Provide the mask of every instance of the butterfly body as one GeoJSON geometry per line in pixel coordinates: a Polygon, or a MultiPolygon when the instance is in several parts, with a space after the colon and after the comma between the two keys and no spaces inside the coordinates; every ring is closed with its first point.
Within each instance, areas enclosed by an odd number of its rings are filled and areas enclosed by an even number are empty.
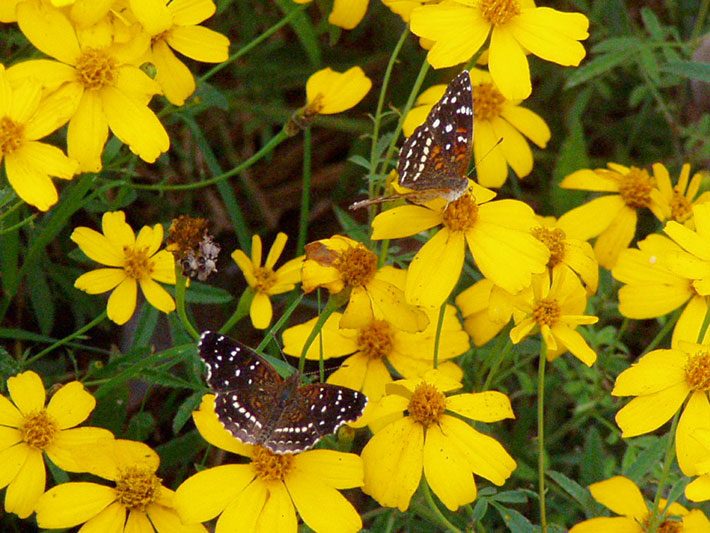
{"type": "Polygon", "coordinates": [[[323,383],[300,385],[300,376],[297,372],[284,380],[269,363],[250,348],[218,333],[206,332],[200,337],[199,352],[207,367],[207,383],[216,394],[215,411],[222,425],[235,437],[248,444],[261,445],[276,453],[296,453],[312,447],[324,436],[334,433],[342,424],[358,419],[367,403],[366,395],[351,389],[323,383]]]}

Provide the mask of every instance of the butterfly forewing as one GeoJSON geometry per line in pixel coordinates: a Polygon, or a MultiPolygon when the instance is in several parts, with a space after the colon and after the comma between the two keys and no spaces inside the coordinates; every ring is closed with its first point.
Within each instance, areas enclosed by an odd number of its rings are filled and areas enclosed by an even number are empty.
{"type": "Polygon", "coordinates": [[[416,129],[405,141],[399,154],[398,169],[400,185],[417,191],[440,190],[450,190],[459,196],[468,188],[467,173],[471,155],[471,145],[473,133],[473,108],[471,80],[468,71],[462,71],[448,86],[443,97],[433,107],[424,123],[416,129]]]}

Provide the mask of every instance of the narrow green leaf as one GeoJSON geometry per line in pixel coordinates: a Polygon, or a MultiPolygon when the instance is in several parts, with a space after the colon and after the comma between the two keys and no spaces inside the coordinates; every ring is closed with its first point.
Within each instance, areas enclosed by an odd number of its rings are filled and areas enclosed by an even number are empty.
{"type": "Polygon", "coordinates": [[[147,440],[154,431],[156,425],[156,421],[154,417],[150,412],[144,411],[136,413],[130,420],[126,432],[126,437],[133,440],[142,441],[147,440]]]}
{"type": "Polygon", "coordinates": [[[498,512],[509,530],[514,533],[534,533],[534,526],[527,518],[517,511],[492,502],[491,503],[498,512]]]}
{"type": "Polygon", "coordinates": [[[639,454],[636,460],[623,474],[638,483],[655,467],[661,462],[666,449],[668,434],[662,437],[655,439],[653,443],[649,447],[639,454]]]}
{"type": "Polygon", "coordinates": [[[653,37],[659,40],[665,40],[665,33],[656,15],[651,9],[647,7],[643,7],[641,10],[641,17],[645,27],[649,34],[653,37]]]}
{"type": "Polygon", "coordinates": [[[574,87],[597,77],[606,72],[627,61],[630,56],[637,51],[634,49],[621,50],[595,57],[588,63],[572,72],[564,86],[568,89],[574,87]]]}
{"type": "Polygon", "coordinates": [[[367,159],[360,155],[354,155],[350,157],[349,156],[348,161],[365,169],[369,171],[370,166],[370,162],[367,159]]]}
{"type": "Polygon", "coordinates": [[[581,472],[580,481],[586,485],[599,480],[601,475],[604,471],[604,459],[606,456],[601,436],[597,427],[593,426],[587,432],[585,436],[583,452],[580,468],[581,472]]]}
{"type": "Polygon", "coordinates": [[[133,344],[134,347],[143,347],[150,346],[151,341],[161,313],[151,305],[142,305],[140,311],[137,321],[137,326],[134,333],[133,344]]]}
{"type": "Polygon", "coordinates": [[[547,472],[547,476],[557,483],[562,489],[584,508],[590,508],[594,506],[594,501],[589,491],[574,480],[557,471],[549,470],[547,472]]]}
{"type": "Polygon", "coordinates": [[[51,290],[46,274],[45,269],[44,269],[40,262],[31,269],[30,277],[31,281],[28,283],[30,300],[36,320],[40,327],[40,331],[44,334],[49,334],[52,330],[56,313],[55,298],[51,290]]]}
{"type": "Polygon", "coordinates": [[[660,83],[660,79],[659,66],[652,50],[647,47],[640,47],[638,56],[640,68],[647,74],[656,85],[660,83]]]}
{"type": "Polygon", "coordinates": [[[595,54],[599,54],[613,52],[626,51],[632,48],[638,47],[642,42],[636,37],[624,36],[622,37],[616,37],[607,39],[593,46],[591,51],[595,54]]]}
{"type": "Polygon", "coordinates": [[[679,75],[685,78],[693,79],[705,82],[706,83],[710,83],[710,63],[703,63],[691,61],[675,61],[664,64],[660,68],[661,71],[679,75]]]}
{"type": "MultiPolygon", "coordinates": [[[[307,56],[310,63],[313,67],[319,67],[322,63],[322,56],[315,30],[309,17],[305,13],[301,13],[293,18],[290,24],[297,36],[307,56]]],[[[291,0],[277,0],[276,3],[284,14],[287,15],[295,9],[298,9],[298,5],[291,0]]]]}
{"type": "Polygon", "coordinates": [[[0,346],[0,382],[5,383],[8,378],[21,372],[22,368],[18,361],[10,355],[10,353],[4,348],[0,346]]]}
{"type": "Polygon", "coordinates": [[[201,392],[195,392],[183,401],[178,408],[172,422],[172,429],[174,434],[178,434],[184,426],[190,419],[193,411],[197,410],[204,394],[205,393],[201,392]]]}
{"type": "Polygon", "coordinates": [[[369,236],[365,227],[354,219],[344,210],[334,205],[334,210],[338,221],[343,229],[345,234],[353,239],[361,242],[365,242],[369,240],[369,236]]]}
{"type": "Polygon", "coordinates": [[[218,304],[226,304],[234,300],[234,296],[229,292],[223,289],[200,282],[192,281],[186,293],[186,300],[188,303],[209,304],[217,305],[218,304]]]}

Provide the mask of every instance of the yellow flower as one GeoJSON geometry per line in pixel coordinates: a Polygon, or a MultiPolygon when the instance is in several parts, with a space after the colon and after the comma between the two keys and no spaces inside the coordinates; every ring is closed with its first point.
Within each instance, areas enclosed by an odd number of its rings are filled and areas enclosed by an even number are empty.
{"type": "Polygon", "coordinates": [[[402,290],[392,283],[390,275],[386,270],[377,268],[377,256],[363,245],[346,237],[337,235],[331,238],[309,243],[306,247],[306,260],[303,265],[302,278],[303,290],[308,293],[318,287],[324,287],[332,294],[342,293],[350,297],[340,322],[340,327],[352,329],[366,326],[372,319],[385,319],[399,329],[410,332],[422,331],[428,324],[427,314],[420,309],[407,303],[402,290]]]}
{"type": "Polygon", "coordinates": [[[362,100],[369,91],[372,85],[371,81],[364,73],[360,67],[353,67],[343,73],[336,72],[329,68],[322,69],[310,76],[306,85],[307,104],[304,113],[307,115],[339,113],[353,107],[362,100]]]}
{"type": "Polygon", "coordinates": [[[188,67],[174,55],[172,48],[193,60],[211,63],[220,63],[228,58],[229,41],[226,36],[202,26],[197,25],[214,14],[216,8],[213,0],[203,0],[197,3],[191,0],[172,0],[168,4],[167,0],[130,0],[130,6],[133,13],[151,38],[150,60],[157,69],[156,79],[168,100],[175,105],[180,105],[195,91],[195,80],[188,67]]]}
{"type": "Polygon", "coordinates": [[[635,235],[639,209],[649,208],[659,220],[663,220],[667,208],[653,178],[645,170],[634,167],[627,167],[614,163],[608,163],[608,169],[584,169],[576,171],[564,178],[560,185],[564,188],[615,193],[595,198],[586,204],[570,210],[559,218],[558,225],[568,235],[585,241],[597,236],[594,250],[600,265],[608,269],[613,268],[621,251],[628,247],[635,235]]]}
{"type": "Polygon", "coordinates": [[[665,259],[685,255],[687,260],[692,261],[692,257],[673,241],[664,236],[653,234],[637,243],[638,249],[626,249],[620,255],[616,265],[612,270],[612,276],[626,285],[619,289],[619,311],[623,316],[634,319],[645,319],[663,316],[684,305],[685,306],[673,329],[672,346],[676,347],[680,340],[691,342],[697,341],[708,307],[707,298],[698,294],[693,286],[693,280],[669,270],[665,259]]]}
{"type": "Polygon", "coordinates": [[[214,395],[204,395],[199,411],[193,412],[193,419],[202,437],[211,444],[223,450],[249,458],[251,462],[239,464],[227,464],[206,469],[187,479],[176,491],[175,505],[184,523],[206,522],[217,516],[217,531],[272,531],[282,533],[295,533],[298,528],[296,510],[307,526],[316,531],[357,532],[362,526],[360,516],[339,490],[362,486],[363,479],[362,461],[357,455],[322,449],[312,450],[296,454],[277,455],[262,447],[243,444],[229,434],[219,422],[214,412],[214,395]]]}
{"type": "Polygon", "coordinates": [[[583,314],[586,304],[586,292],[577,278],[563,269],[552,272],[552,284],[548,273],[533,278],[532,291],[523,293],[516,306],[519,312],[515,313],[516,326],[509,332],[512,343],[517,344],[525,337],[535,332],[539,332],[547,348],[547,360],[552,361],[568,350],[589,367],[594,363],[597,356],[593,349],[589,347],[583,337],[575,330],[578,325],[593,324],[599,321],[597,317],[583,314]]]}
{"type": "Polygon", "coordinates": [[[511,320],[514,310],[515,296],[497,286],[487,278],[483,278],[460,293],[456,298],[456,305],[460,308],[464,321],[464,328],[471,336],[476,346],[482,346],[495,337],[506,325],[511,320]]]}
{"type": "MultiPolygon", "coordinates": [[[[473,152],[478,183],[486,187],[501,187],[508,176],[508,165],[520,179],[529,175],[533,167],[533,155],[526,137],[541,148],[545,148],[551,136],[549,128],[545,122],[539,115],[508,100],[498,90],[489,74],[477,69],[472,69],[474,123],[473,152]]],[[[442,98],[446,85],[435,85],[420,95],[415,106],[405,118],[403,125],[404,135],[410,136],[415,128],[424,122],[432,106],[442,98]]]]}
{"type": "Polygon", "coordinates": [[[132,229],[125,221],[124,211],[106,212],[102,219],[102,234],[87,227],[77,227],[70,237],[90,259],[107,266],[81,275],[75,282],[75,287],[90,294],[98,294],[113,290],[108,302],[107,310],[109,319],[120,325],[125,324],[133,314],[136,306],[137,286],[139,285],[148,302],[162,312],[169,313],[175,309],[175,304],[169,293],[155,281],[175,285],[174,257],[166,250],[158,251],[163,239],[163,228],[159,223],[152,227],[144,226],[136,237],[132,229]]]}
{"type": "MultiPolygon", "coordinates": [[[[404,378],[415,378],[432,368],[439,310],[426,310],[429,320],[427,328],[417,333],[403,331],[385,319],[364,318],[362,327],[350,329],[339,328],[341,314],[333,313],[324,324],[320,336],[316,338],[306,355],[308,359],[317,360],[321,359],[321,342],[324,359],[347,356],[340,367],[328,377],[327,382],[362,391],[374,403],[384,394],[385,385],[392,381],[389,368],[404,378]]],[[[461,370],[456,364],[444,362],[469,350],[469,336],[463,331],[453,306],[447,306],[443,321],[438,354],[439,368],[455,379],[461,379],[461,370]]],[[[317,321],[315,317],[308,322],[294,326],[284,331],[284,353],[299,356],[317,321]]],[[[385,266],[381,273],[389,275],[393,285],[400,289],[404,287],[406,272],[385,266]]]]}
{"type": "MultiPolygon", "coordinates": [[[[634,482],[623,476],[616,476],[609,479],[590,485],[589,489],[594,499],[621,517],[603,517],[586,520],[572,527],[569,533],[597,533],[601,531],[609,533],[644,533],[650,516],[650,510],[641,492],[634,482]]],[[[704,531],[710,531],[710,522],[702,511],[697,509],[690,511],[676,503],[669,505],[664,521],[658,525],[658,531],[675,531],[679,532],[704,531]],[[680,522],[670,517],[681,517],[680,522]]],[[[665,509],[666,501],[661,499],[660,510],[665,509]]]]}
{"type": "Polygon", "coordinates": [[[683,164],[676,186],[672,185],[668,171],[662,163],[654,163],[652,167],[655,180],[662,197],[669,207],[668,219],[681,223],[693,229],[692,206],[710,201],[710,191],[704,191],[698,196],[703,180],[703,173],[697,171],[689,181],[690,171],[690,163],[683,164]]]}
{"type": "Polygon", "coordinates": [[[43,211],[47,210],[58,201],[58,193],[49,176],[69,180],[76,172],[78,166],[76,162],[66,157],[58,148],[37,141],[55,130],[65,123],[73,109],[61,98],[42,98],[41,86],[32,80],[26,80],[15,87],[11,86],[4,66],[0,63],[0,162],[4,162],[6,174],[9,182],[19,197],[26,202],[43,211]]]}
{"type": "Polygon", "coordinates": [[[686,486],[685,493],[686,497],[690,500],[696,502],[706,501],[710,500],[710,411],[706,413],[709,426],[695,431],[693,435],[700,444],[700,447],[696,450],[692,450],[693,454],[697,452],[697,456],[689,458],[693,467],[692,471],[684,472],[687,475],[697,475],[698,477],[686,486]]]}
{"type": "Polygon", "coordinates": [[[1,2],[0,3],[0,23],[9,23],[17,21],[16,10],[17,4],[24,0],[6,0],[1,2]]]}
{"type": "Polygon", "coordinates": [[[385,507],[398,507],[402,512],[407,509],[423,473],[429,486],[447,508],[454,511],[459,507],[475,500],[477,492],[473,474],[484,477],[497,485],[502,485],[516,467],[516,463],[496,440],[475,430],[458,416],[487,423],[514,417],[509,400],[504,394],[493,391],[478,393],[462,393],[447,397],[445,393],[461,388],[462,384],[432,369],[420,379],[401,380],[387,386],[388,395],[383,397],[371,413],[369,420],[373,425],[385,423],[378,429],[362,451],[365,473],[363,490],[385,507]]]}
{"type": "Polygon", "coordinates": [[[439,4],[422,6],[411,12],[411,32],[435,42],[428,54],[427,59],[434,68],[443,68],[466,62],[480,49],[490,35],[488,52],[490,72],[497,86],[507,99],[520,100],[527,98],[531,92],[530,72],[526,54],[531,53],[543,59],[565,66],[577,66],[586,54],[584,48],[578,41],[588,38],[588,18],[579,13],[566,13],[545,7],[536,7],[531,0],[447,0],[439,4]]]}
{"type": "Polygon", "coordinates": [[[161,479],[155,475],[159,464],[159,457],[152,449],[143,443],[125,440],[114,440],[92,449],[87,460],[92,463],[88,472],[115,483],[113,487],[91,482],[69,482],[54,487],[41,497],[36,508],[38,526],[44,529],[67,528],[84,524],[82,530],[152,533],[156,531],[169,531],[179,533],[188,533],[206,531],[201,525],[184,526],[173,507],[174,492],[161,484],[161,479]]]}
{"type": "Polygon", "coordinates": [[[368,6],[369,0],[334,0],[333,8],[327,20],[332,24],[348,30],[355,28],[363,18],[366,12],[368,6]]]}
{"type": "Polygon", "coordinates": [[[252,235],[251,260],[243,251],[238,249],[233,252],[231,256],[235,262],[239,266],[254,294],[250,309],[250,315],[253,326],[258,329],[266,329],[271,323],[273,312],[271,302],[269,297],[291,291],[300,280],[303,261],[302,257],[290,260],[275,271],[274,266],[283,252],[288,237],[284,233],[279,232],[267,256],[265,263],[261,266],[262,256],[262,241],[258,235],[252,235]]]}
{"type": "Polygon", "coordinates": [[[128,145],[131,151],[147,162],[154,162],[158,156],[169,148],[169,137],[155,114],[146,105],[154,94],[160,93],[160,87],[139,68],[150,43],[149,36],[137,33],[129,43],[114,43],[110,24],[99,24],[92,27],[92,31],[78,32],[62,12],[38,0],[30,0],[17,5],[19,27],[35,47],[57,60],[35,60],[19,63],[9,70],[15,78],[35,78],[43,83],[48,90],[54,90],[74,107],[67,134],[68,156],[78,161],[80,170],[96,172],[101,169],[101,154],[108,137],[109,128],[119,140],[128,145]]]}
{"type": "Polygon", "coordinates": [[[63,470],[71,472],[84,472],[85,468],[83,446],[97,443],[105,439],[113,439],[112,434],[108,430],[91,427],[74,427],[86,420],[95,407],[95,400],[77,380],[58,388],[45,408],[46,393],[40,377],[34,372],[27,371],[6,380],[10,399],[0,395],[0,481],[0,488],[7,487],[5,498],[5,511],[26,518],[34,511],[35,505],[45,489],[46,479],[44,456],[50,459],[52,463],[63,470]]]}
{"type": "Polygon", "coordinates": [[[543,272],[549,257],[548,248],[530,234],[530,230],[535,224],[534,214],[531,208],[522,202],[514,200],[489,201],[496,196],[494,192],[471,182],[468,193],[453,202],[433,201],[426,206],[408,205],[393,208],[378,214],[372,223],[374,240],[407,237],[442,224],[443,228],[433,235],[417,253],[409,268],[405,293],[408,302],[429,307],[438,307],[446,300],[458,281],[464,262],[466,244],[482,274],[493,282],[511,293],[516,293],[530,284],[531,274],[543,272]]]}
{"type": "Polygon", "coordinates": [[[681,469],[688,475],[694,474],[701,444],[693,434],[698,429],[707,428],[710,417],[710,345],[702,345],[680,341],[677,348],[654,350],[645,355],[618,376],[611,394],[615,396],[636,396],[618,412],[615,418],[624,438],[631,437],[654,431],[673,417],[679,409],[683,409],[675,434],[676,454],[681,469]]]}

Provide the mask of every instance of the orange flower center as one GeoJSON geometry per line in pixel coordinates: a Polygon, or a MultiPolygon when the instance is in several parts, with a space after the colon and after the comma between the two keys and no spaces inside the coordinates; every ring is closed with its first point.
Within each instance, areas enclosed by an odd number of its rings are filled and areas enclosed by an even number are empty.
{"type": "Polygon", "coordinates": [[[477,219],[478,209],[478,205],[470,194],[465,194],[456,200],[448,204],[443,214],[443,223],[450,231],[465,231],[473,227],[477,219]]]}
{"type": "Polygon", "coordinates": [[[417,422],[426,428],[434,424],[439,422],[446,409],[446,397],[433,385],[426,383],[421,383],[416,388],[409,402],[408,409],[410,416],[417,422]]]}
{"type": "Polygon", "coordinates": [[[264,447],[256,446],[252,458],[252,463],[258,476],[265,481],[282,481],[290,470],[294,456],[289,454],[276,454],[264,447]]]}
{"type": "Polygon", "coordinates": [[[12,153],[20,147],[23,141],[24,133],[24,128],[22,124],[18,124],[8,117],[5,116],[0,119],[0,156],[6,155],[12,153]]]}
{"type": "Polygon", "coordinates": [[[654,187],[654,181],[646,170],[640,169],[636,167],[631,167],[626,175],[622,177],[619,187],[619,191],[622,198],[628,207],[635,209],[647,207],[651,204],[651,193],[654,187]]]}
{"type": "Polygon", "coordinates": [[[677,222],[682,223],[689,219],[692,215],[692,204],[678,189],[674,189],[670,203],[671,209],[671,218],[677,222]]]}
{"type": "Polygon", "coordinates": [[[105,53],[104,51],[95,49],[86,49],[78,59],[76,63],[76,71],[79,82],[83,84],[86,89],[91,90],[96,90],[108,86],[113,85],[117,76],[117,62],[115,58],[105,53]]]}
{"type": "Polygon", "coordinates": [[[40,411],[31,413],[25,416],[24,420],[20,428],[21,436],[24,442],[37,449],[43,450],[52,443],[59,429],[54,419],[43,409],[40,411]]]}
{"type": "Polygon", "coordinates": [[[565,256],[564,241],[566,237],[564,231],[558,228],[553,228],[537,227],[532,229],[532,235],[546,246],[550,251],[550,258],[547,265],[551,268],[563,262],[565,256]]]}
{"type": "Polygon", "coordinates": [[[484,83],[473,87],[474,117],[478,120],[490,120],[498,117],[501,113],[503,104],[505,103],[506,99],[494,85],[490,83],[484,83]]]}
{"type": "Polygon", "coordinates": [[[540,299],[533,308],[532,316],[533,320],[540,326],[544,325],[551,326],[555,325],[558,321],[561,315],[561,309],[556,299],[540,299]]]}
{"type": "Polygon", "coordinates": [[[360,330],[357,340],[358,347],[365,356],[371,359],[380,359],[385,357],[391,353],[393,346],[392,330],[390,325],[387,321],[381,320],[375,320],[360,330]]]}
{"type": "MultiPolygon", "coordinates": [[[[684,530],[683,523],[679,521],[675,520],[665,520],[656,529],[657,533],[680,533],[684,530]]],[[[645,523],[646,527],[649,525],[645,523]]]]}
{"type": "Polygon", "coordinates": [[[710,392],[710,353],[706,352],[702,352],[688,358],[685,369],[685,376],[689,387],[695,391],[710,392]]]}
{"type": "Polygon", "coordinates": [[[157,477],[152,469],[142,465],[134,465],[120,470],[117,477],[115,491],[117,496],[115,500],[127,508],[133,510],[145,511],[148,505],[154,502],[158,497],[161,485],[161,479],[157,477]]]}
{"type": "Polygon", "coordinates": [[[255,269],[254,274],[256,281],[255,288],[257,292],[266,293],[277,283],[277,275],[271,268],[265,267],[260,267],[255,269]]]}
{"type": "Polygon", "coordinates": [[[123,269],[129,277],[138,280],[148,278],[152,274],[153,268],[153,264],[148,254],[148,247],[135,248],[137,247],[124,246],[124,254],[125,260],[123,269]]]}
{"type": "Polygon", "coordinates": [[[342,252],[336,260],[334,266],[340,273],[345,284],[351,287],[365,286],[372,280],[377,271],[377,255],[363,246],[362,244],[358,244],[357,246],[342,252]]]}
{"type": "Polygon", "coordinates": [[[494,25],[501,25],[506,23],[512,18],[520,14],[520,8],[519,3],[515,0],[482,0],[479,5],[479,8],[485,20],[494,25]]]}

